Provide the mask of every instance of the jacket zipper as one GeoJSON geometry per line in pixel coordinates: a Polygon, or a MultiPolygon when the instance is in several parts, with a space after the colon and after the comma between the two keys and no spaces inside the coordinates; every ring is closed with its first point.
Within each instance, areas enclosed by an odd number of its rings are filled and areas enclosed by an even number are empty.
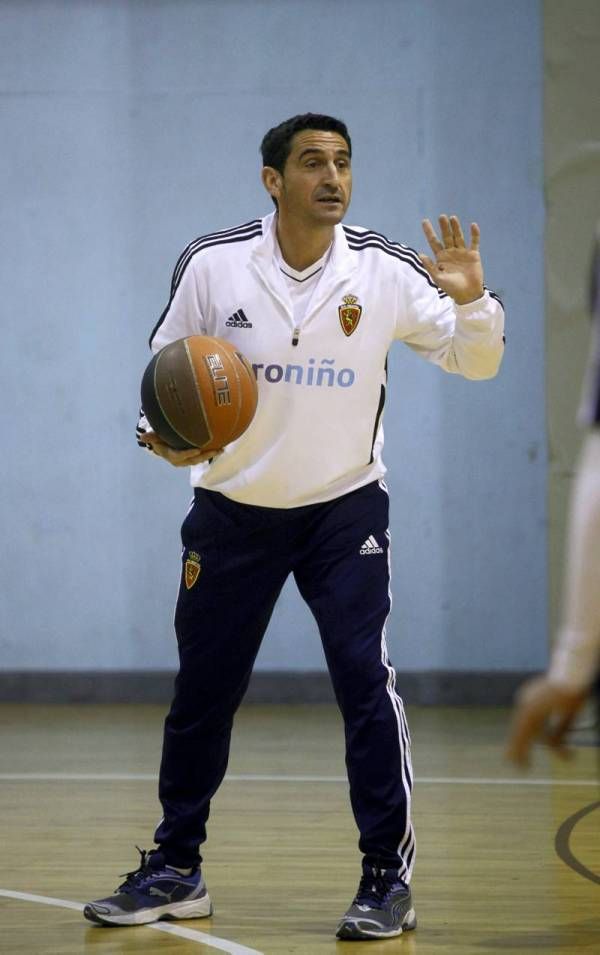
{"type": "Polygon", "coordinates": [[[298,344],[299,339],[300,329],[299,327],[295,327],[293,333],[292,342],[291,342],[293,346],[297,346],[298,344]]]}

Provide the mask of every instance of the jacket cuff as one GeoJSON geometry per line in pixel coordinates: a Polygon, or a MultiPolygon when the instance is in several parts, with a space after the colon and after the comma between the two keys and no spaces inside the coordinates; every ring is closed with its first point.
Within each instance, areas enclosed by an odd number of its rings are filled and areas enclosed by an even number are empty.
{"type": "Polygon", "coordinates": [[[484,294],[479,298],[468,303],[462,304],[454,303],[455,307],[461,315],[466,315],[479,310],[486,305],[490,297],[488,291],[484,289],[484,294]]]}

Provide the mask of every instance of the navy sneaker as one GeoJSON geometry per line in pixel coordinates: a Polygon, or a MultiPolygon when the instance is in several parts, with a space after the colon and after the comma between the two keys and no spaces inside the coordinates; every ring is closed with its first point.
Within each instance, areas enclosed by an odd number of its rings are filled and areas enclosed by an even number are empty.
{"type": "Polygon", "coordinates": [[[387,938],[397,936],[403,932],[415,929],[417,924],[409,886],[399,878],[397,869],[383,869],[363,863],[363,873],[354,901],[337,926],[336,937],[345,940],[363,940],[387,938]]]}
{"type": "Polygon", "coordinates": [[[198,865],[186,876],[176,869],[166,865],[161,850],[146,851],[138,849],[141,856],[139,868],[127,874],[125,879],[112,896],[89,903],[84,907],[84,918],[97,924],[119,926],[144,924],[164,919],[179,919],[207,917],[213,913],[212,905],[198,865]]]}

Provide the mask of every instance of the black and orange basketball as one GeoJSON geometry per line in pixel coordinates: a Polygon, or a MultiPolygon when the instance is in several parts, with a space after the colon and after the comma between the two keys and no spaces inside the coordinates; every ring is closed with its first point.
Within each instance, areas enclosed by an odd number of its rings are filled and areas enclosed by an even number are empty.
{"type": "Polygon", "coordinates": [[[144,412],[155,433],[174,450],[185,450],[193,448],[217,450],[241,436],[251,422],[257,406],[257,387],[255,375],[249,362],[230,342],[220,338],[198,335],[174,341],[163,348],[153,357],[144,374],[141,387],[141,399],[144,412]]]}

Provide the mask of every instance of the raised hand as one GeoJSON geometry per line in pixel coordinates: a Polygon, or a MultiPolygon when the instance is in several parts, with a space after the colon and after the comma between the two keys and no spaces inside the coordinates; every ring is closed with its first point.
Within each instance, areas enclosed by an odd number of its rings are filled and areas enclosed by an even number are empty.
{"type": "Polygon", "coordinates": [[[438,219],[442,240],[438,239],[435,231],[428,219],[423,220],[423,230],[436,260],[434,262],[428,255],[419,254],[420,260],[434,282],[459,304],[466,304],[483,296],[483,271],[479,251],[480,230],[476,223],[471,223],[471,246],[467,249],[459,218],[454,216],[441,215],[438,219]]]}

